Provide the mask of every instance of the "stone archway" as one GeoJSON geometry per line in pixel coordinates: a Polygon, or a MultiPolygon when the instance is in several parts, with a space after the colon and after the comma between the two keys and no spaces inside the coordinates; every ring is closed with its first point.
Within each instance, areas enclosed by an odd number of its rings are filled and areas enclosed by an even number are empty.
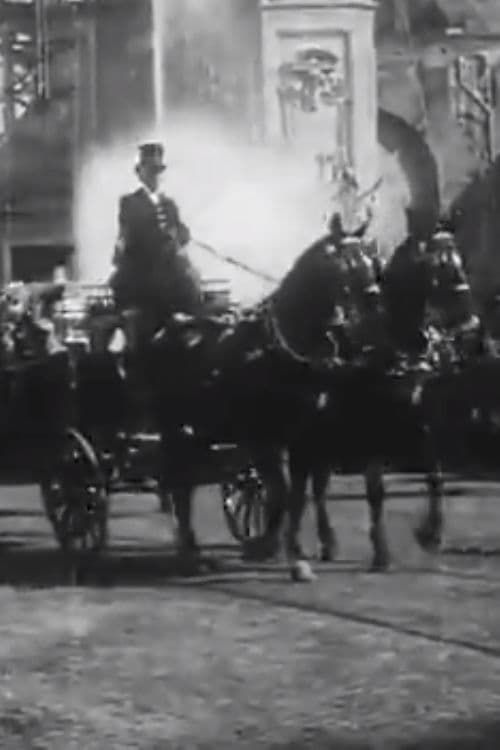
{"type": "Polygon", "coordinates": [[[435,225],[440,213],[440,195],[438,165],[430,147],[422,135],[402,118],[386,110],[379,108],[378,113],[378,137],[379,143],[383,150],[393,155],[397,160],[405,177],[407,187],[409,194],[409,203],[421,218],[423,225],[431,230],[435,225]]]}

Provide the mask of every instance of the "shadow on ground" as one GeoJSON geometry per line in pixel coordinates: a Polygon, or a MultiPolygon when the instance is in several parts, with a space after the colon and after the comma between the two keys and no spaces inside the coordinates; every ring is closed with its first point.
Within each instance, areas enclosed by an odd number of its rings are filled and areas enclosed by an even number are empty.
{"type": "MultiPolygon", "coordinates": [[[[394,728],[388,729],[370,730],[371,740],[367,739],[361,720],[359,729],[354,733],[330,731],[319,728],[305,728],[296,736],[278,741],[267,741],[263,738],[246,736],[244,732],[232,741],[217,743],[217,750],[232,750],[235,740],[242,749],[258,748],[262,750],[496,750],[499,746],[498,739],[500,735],[500,719],[478,719],[465,722],[436,723],[432,730],[417,733],[412,730],[409,734],[414,735],[411,740],[403,739],[403,733],[394,728]]],[[[201,744],[196,744],[197,750],[213,750],[216,744],[201,744]]],[[[156,750],[161,750],[159,746],[153,746],[156,750]]]]}
{"type": "MultiPolygon", "coordinates": [[[[290,583],[290,568],[283,554],[268,562],[245,562],[241,559],[239,546],[228,544],[204,544],[202,555],[196,560],[180,559],[171,547],[142,544],[138,539],[129,544],[114,544],[107,553],[100,556],[89,554],[66,554],[56,547],[34,546],[40,539],[38,533],[26,534],[26,541],[0,537],[0,584],[20,588],[47,588],[71,586],[139,588],[192,582],[197,585],[245,582],[253,578],[265,584],[290,583]]],[[[394,563],[390,572],[381,575],[414,574],[437,574],[449,578],[473,578],[474,574],[440,567],[437,571],[433,563],[440,558],[484,558],[500,556],[500,548],[464,547],[447,547],[436,557],[429,559],[429,563],[407,565],[394,563]]],[[[322,563],[314,559],[310,560],[314,569],[319,576],[369,574],[369,557],[362,559],[342,558],[330,563],[322,563]]],[[[480,581],[484,581],[484,574],[480,571],[477,575],[480,581]]]]}
{"type": "Polygon", "coordinates": [[[99,557],[89,554],[68,555],[55,548],[35,548],[19,541],[7,540],[0,548],[0,584],[14,587],[43,588],[77,585],[97,587],[148,587],[152,585],[165,585],[170,581],[216,575],[233,577],[253,575],[265,575],[274,579],[289,579],[288,568],[284,560],[264,564],[242,563],[237,546],[217,544],[205,546],[199,561],[181,560],[169,547],[133,544],[129,546],[116,544],[109,553],[99,557]]]}

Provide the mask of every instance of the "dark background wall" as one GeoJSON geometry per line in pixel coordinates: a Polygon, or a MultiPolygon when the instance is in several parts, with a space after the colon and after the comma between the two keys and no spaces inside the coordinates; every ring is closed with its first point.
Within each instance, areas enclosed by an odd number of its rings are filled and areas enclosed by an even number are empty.
{"type": "Polygon", "coordinates": [[[100,143],[115,139],[120,133],[141,130],[144,124],[151,120],[154,109],[152,71],[151,27],[152,21],[151,2],[142,0],[102,0],[98,3],[95,15],[96,39],[96,98],[97,120],[96,137],[100,143]]]}
{"type": "Polygon", "coordinates": [[[259,118],[259,94],[261,87],[260,30],[259,0],[212,0],[202,3],[197,0],[169,0],[165,19],[164,46],[165,83],[164,96],[167,110],[202,110],[205,116],[210,115],[215,119],[219,118],[225,124],[251,132],[259,118]]]}

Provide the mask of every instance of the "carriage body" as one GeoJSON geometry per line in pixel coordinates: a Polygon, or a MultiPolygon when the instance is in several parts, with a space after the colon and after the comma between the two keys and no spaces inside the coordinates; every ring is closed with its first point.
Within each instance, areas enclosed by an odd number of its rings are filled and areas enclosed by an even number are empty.
{"type": "MultiPolygon", "coordinates": [[[[151,486],[157,478],[157,449],[160,439],[157,427],[148,412],[152,397],[150,382],[135,375],[140,368],[140,355],[134,348],[127,345],[137,337],[133,315],[117,314],[111,290],[106,285],[71,285],[54,318],[64,344],[72,353],[75,383],[73,401],[77,427],[95,447],[110,479],[112,488],[151,486]]],[[[219,455],[229,456],[232,452],[229,446],[215,445],[214,450],[206,439],[200,439],[199,462],[200,484],[212,481],[218,472],[217,462],[219,455]]],[[[219,279],[204,283],[205,309],[214,314],[219,314],[228,307],[229,300],[227,284],[219,279]]]]}
{"type": "Polygon", "coordinates": [[[62,352],[53,356],[28,359],[0,366],[0,386],[2,407],[0,411],[0,484],[21,484],[37,482],[51,459],[62,434],[71,423],[73,418],[72,379],[71,363],[67,353],[62,352]]]}
{"type": "MultiPolygon", "coordinates": [[[[26,457],[27,466],[40,466],[40,480],[45,508],[59,542],[66,550],[81,545],[100,551],[106,546],[108,537],[108,508],[110,495],[119,492],[157,492],[163,510],[170,509],[171,484],[176,472],[176,450],[179,443],[189,440],[193,475],[197,485],[219,485],[224,513],[232,534],[239,540],[251,534],[260,533],[264,525],[262,484],[243,447],[211,435],[178,433],[170,436],[168,451],[170,460],[165,462],[165,450],[158,427],[151,418],[152,395],[149,382],[135,376],[139,354],[124,347],[126,320],[117,313],[110,289],[103,285],[69,284],[62,299],[54,306],[53,321],[57,334],[65,349],[60,356],[57,376],[49,374],[56,361],[46,357],[47,379],[52,388],[44,401],[59,413],[50,421],[45,413],[40,416],[40,429],[31,431],[35,451],[41,445],[50,446],[50,456],[35,462],[31,455],[26,457]],[[49,423],[54,434],[49,441],[42,431],[49,423]],[[42,473],[43,466],[50,466],[50,473],[42,473]],[[122,335],[121,346],[116,344],[120,331],[122,335]]],[[[216,280],[205,284],[205,308],[217,315],[228,309],[228,292],[226,283],[216,280]]]]}

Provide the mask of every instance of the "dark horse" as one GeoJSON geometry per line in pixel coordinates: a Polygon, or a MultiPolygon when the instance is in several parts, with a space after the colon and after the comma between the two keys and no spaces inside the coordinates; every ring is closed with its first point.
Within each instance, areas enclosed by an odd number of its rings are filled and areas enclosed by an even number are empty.
{"type": "Polygon", "coordinates": [[[231,325],[217,324],[214,320],[195,318],[168,323],[149,351],[150,381],[153,385],[156,420],[162,435],[164,480],[171,492],[177,524],[179,552],[192,555],[198,548],[191,517],[193,491],[197,484],[197,464],[206,440],[233,442],[245,448],[262,477],[268,493],[269,505],[267,535],[252,551],[265,557],[276,549],[278,536],[287,510],[289,493],[283,458],[288,447],[304,430],[321,392],[325,365],[335,359],[336,345],[329,333],[331,320],[346,298],[346,270],[329,238],[323,238],[303,253],[274,293],[247,314],[243,315],[231,325]]]}
{"type": "Polygon", "coordinates": [[[290,469],[292,486],[290,527],[288,538],[289,553],[298,558],[303,556],[299,536],[306,499],[305,491],[308,478],[312,479],[322,559],[330,559],[335,555],[336,541],[325,506],[325,493],[333,465],[341,458],[355,459],[357,468],[364,472],[371,524],[370,535],[373,547],[373,570],[385,570],[391,562],[383,516],[385,493],[383,473],[386,466],[417,459],[427,478],[429,497],[427,517],[418,531],[417,538],[422,545],[429,547],[437,545],[441,537],[443,487],[441,467],[441,448],[429,398],[422,393],[432,392],[431,385],[435,376],[425,361],[427,345],[425,333],[429,313],[442,315],[448,311],[458,290],[468,289],[464,269],[453,249],[435,256],[424,252],[410,239],[397,250],[383,275],[381,297],[376,305],[358,307],[361,319],[378,320],[379,333],[369,349],[332,371],[327,397],[306,430],[293,445],[290,457],[290,469]]]}

